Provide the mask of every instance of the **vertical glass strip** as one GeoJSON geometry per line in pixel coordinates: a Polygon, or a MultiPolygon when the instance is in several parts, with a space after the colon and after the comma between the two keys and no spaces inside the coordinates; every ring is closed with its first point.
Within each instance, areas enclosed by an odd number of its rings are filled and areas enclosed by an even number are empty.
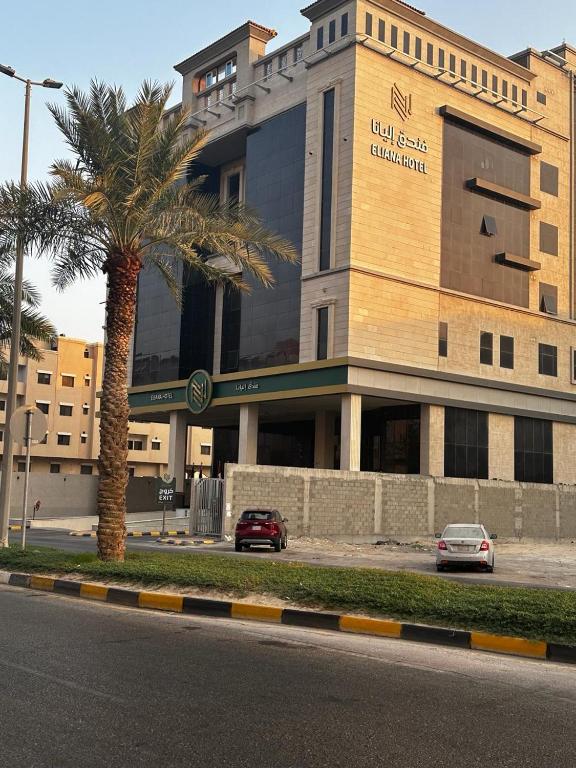
{"type": "Polygon", "coordinates": [[[321,219],[320,232],[320,271],[330,269],[332,208],[333,167],[334,147],[335,90],[331,89],[324,93],[323,102],[323,139],[322,172],[321,219]]]}

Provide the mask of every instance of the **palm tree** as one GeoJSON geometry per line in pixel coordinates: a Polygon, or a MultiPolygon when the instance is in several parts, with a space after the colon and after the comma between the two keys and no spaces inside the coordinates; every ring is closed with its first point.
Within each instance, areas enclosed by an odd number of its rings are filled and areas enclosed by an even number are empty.
{"type": "MultiPolygon", "coordinates": [[[[41,301],[39,293],[30,283],[25,281],[22,294],[21,335],[20,351],[22,355],[37,360],[41,359],[41,353],[36,342],[49,342],[56,336],[56,330],[49,320],[38,312],[41,301]]],[[[7,367],[7,360],[6,351],[9,346],[12,334],[12,320],[14,289],[14,279],[10,271],[12,259],[11,253],[0,253],[0,372],[7,367]]]]}
{"type": "Polygon", "coordinates": [[[293,262],[298,256],[289,243],[266,229],[256,215],[237,203],[222,206],[217,198],[201,193],[203,177],[191,178],[191,165],[207,142],[207,132],[190,128],[188,111],[183,109],[163,125],[163,118],[172,87],[145,82],[130,108],[122,89],[92,82],[89,94],[73,88],[65,92],[67,108],[48,107],[74,156],[51,166],[52,182],[15,191],[13,187],[0,192],[0,248],[2,244],[2,224],[9,226],[10,221],[26,219],[26,225],[17,225],[30,246],[54,259],[54,282],[61,290],[77,280],[104,273],[107,280],[105,359],[101,403],[98,509],[98,553],[102,560],[124,560],[128,422],[127,374],[130,340],[134,321],[138,275],[144,267],[156,269],[179,301],[180,291],[176,272],[180,262],[211,280],[233,284],[241,290],[248,286],[237,273],[249,273],[266,286],[273,284],[269,257],[293,262]],[[226,254],[233,269],[217,269],[211,266],[205,254],[226,254]],[[9,207],[2,210],[2,198],[16,201],[11,220],[9,207]]]}

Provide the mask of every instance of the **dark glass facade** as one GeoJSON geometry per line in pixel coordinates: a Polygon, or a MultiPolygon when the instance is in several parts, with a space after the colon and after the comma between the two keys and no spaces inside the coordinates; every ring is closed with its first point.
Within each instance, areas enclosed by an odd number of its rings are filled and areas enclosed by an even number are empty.
{"type": "Polygon", "coordinates": [[[552,422],[524,417],[515,417],[515,446],[514,450],[515,464],[515,481],[543,483],[553,484],[553,426],[552,422]]]}
{"type": "Polygon", "coordinates": [[[420,405],[389,407],[363,413],[362,422],[361,470],[366,471],[399,474],[420,474],[420,405]]]}
{"type": "MultiPolygon", "coordinates": [[[[303,225],[306,107],[304,103],[262,124],[247,139],[245,197],[247,204],[258,212],[268,228],[289,240],[301,254],[303,225]]],[[[295,363],[299,360],[301,280],[301,265],[272,262],[271,267],[276,282],[272,289],[265,288],[248,275],[244,276],[252,291],[241,296],[241,320],[239,370],[246,370],[295,363]]]]}
{"type": "Polygon", "coordinates": [[[441,285],[447,288],[520,306],[527,307],[529,300],[529,273],[495,263],[496,254],[507,252],[519,256],[530,258],[530,212],[509,203],[487,197],[467,188],[467,181],[478,178],[526,195],[530,194],[530,156],[446,119],[444,127],[442,240],[441,285]],[[496,226],[496,234],[486,230],[485,219],[491,216],[496,226]]]}
{"type": "Polygon", "coordinates": [[[444,475],[448,477],[488,479],[488,414],[480,411],[445,407],[445,416],[444,475]]]}

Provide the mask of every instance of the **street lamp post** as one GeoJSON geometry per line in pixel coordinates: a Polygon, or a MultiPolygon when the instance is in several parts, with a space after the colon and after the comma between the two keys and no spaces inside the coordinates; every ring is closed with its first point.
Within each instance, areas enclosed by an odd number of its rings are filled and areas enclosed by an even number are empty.
{"type": "MultiPolygon", "coordinates": [[[[8,538],[14,447],[14,443],[9,427],[11,418],[16,408],[21,329],[21,314],[24,258],[24,240],[20,235],[17,240],[15,270],[13,311],[9,366],[4,437],[4,447],[2,467],[2,481],[0,489],[0,547],[8,547],[8,538]]],[[[12,67],[0,65],[0,73],[25,84],[25,104],[21,172],[20,184],[22,189],[27,185],[30,105],[31,91],[33,86],[40,86],[53,89],[60,89],[63,84],[48,78],[40,82],[20,77],[12,67]]]]}

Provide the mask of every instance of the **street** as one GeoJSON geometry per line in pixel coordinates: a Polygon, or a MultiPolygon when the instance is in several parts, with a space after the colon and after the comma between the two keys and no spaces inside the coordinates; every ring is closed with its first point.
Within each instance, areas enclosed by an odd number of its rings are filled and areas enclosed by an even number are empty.
{"type": "MultiPolygon", "coordinates": [[[[437,573],[432,552],[409,549],[394,551],[384,547],[368,547],[368,552],[350,548],[340,552],[329,548],[323,552],[323,542],[318,542],[316,546],[301,544],[298,539],[291,540],[288,549],[281,553],[274,553],[267,547],[253,549],[249,552],[235,553],[232,542],[220,542],[211,545],[183,547],[158,543],[154,537],[127,538],[128,550],[145,550],[194,554],[207,552],[234,557],[277,559],[281,561],[296,561],[318,566],[378,568],[420,573],[469,584],[515,586],[576,590],[576,548],[568,541],[562,550],[551,544],[539,544],[541,550],[536,557],[532,556],[529,549],[524,553],[516,551],[510,554],[500,554],[506,545],[497,544],[497,567],[495,574],[479,573],[474,569],[465,571],[461,570],[437,573]]],[[[66,531],[30,529],[27,533],[27,546],[40,546],[72,551],[96,551],[96,539],[70,536],[66,531]]],[[[11,543],[18,544],[21,535],[18,531],[10,534],[11,543]]]]}
{"type": "Polygon", "coordinates": [[[322,766],[408,768],[486,765],[496,768],[573,768],[576,761],[576,738],[572,729],[576,712],[576,671],[573,667],[388,640],[325,633],[318,631],[145,612],[84,602],[44,593],[0,587],[1,763],[12,768],[129,768],[158,765],[251,768],[318,768],[322,766]]]}

